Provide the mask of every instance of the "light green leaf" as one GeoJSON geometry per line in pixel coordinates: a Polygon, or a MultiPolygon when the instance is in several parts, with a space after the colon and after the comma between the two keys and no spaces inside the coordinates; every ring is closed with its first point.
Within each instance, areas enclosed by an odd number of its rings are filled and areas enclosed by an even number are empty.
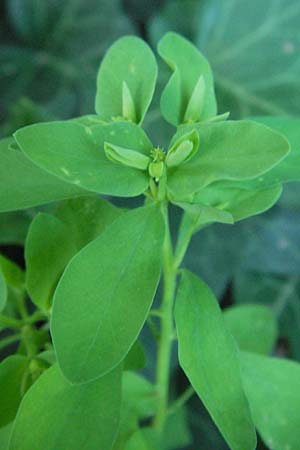
{"type": "Polygon", "coordinates": [[[145,428],[137,431],[133,434],[125,445],[124,450],[157,450],[160,446],[159,438],[155,430],[150,428],[145,428]]]}
{"type": "Polygon", "coordinates": [[[274,314],[271,309],[263,305],[254,304],[233,306],[224,310],[224,317],[228,328],[237,342],[240,350],[263,354],[270,354],[276,341],[278,334],[278,325],[274,314]]]}
{"type": "Polygon", "coordinates": [[[187,411],[185,407],[183,407],[168,415],[164,429],[162,441],[164,450],[170,450],[177,449],[188,446],[192,442],[193,438],[191,432],[189,428],[187,411]],[[176,430],[176,432],[173,431],[176,430]]]}
{"type": "Polygon", "coordinates": [[[191,223],[193,223],[195,231],[204,225],[209,223],[218,222],[228,224],[233,224],[234,221],[232,215],[228,212],[221,209],[216,208],[199,204],[181,203],[175,203],[184,210],[189,217],[191,223]]]}
{"type": "Polygon", "coordinates": [[[64,122],[52,122],[33,125],[19,130],[14,135],[23,152],[36,164],[61,179],[91,191],[106,194],[122,196],[132,196],[139,195],[147,189],[149,180],[147,174],[136,169],[115,164],[108,160],[104,151],[104,142],[108,141],[112,144],[119,145],[135,150],[143,154],[149,155],[153,145],[141,128],[134,124],[122,121],[109,124],[87,127],[73,121],[64,122]]]}
{"type": "Polygon", "coordinates": [[[249,121],[228,121],[198,126],[194,124],[190,126],[182,126],[174,140],[192,128],[196,127],[199,134],[199,150],[192,159],[183,165],[168,171],[168,189],[174,198],[182,199],[189,196],[217,180],[245,180],[257,177],[268,171],[282,160],[289,153],[289,145],[286,139],[279,134],[264,125],[249,121]]]}
{"type": "Polygon", "coordinates": [[[4,255],[0,254],[0,270],[2,270],[2,272],[7,284],[11,287],[16,289],[17,290],[23,291],[25,284],[25,275],[22,269],[16,264],[12,261],[5,257],[4,255]]]}
{"type": "Polygon", "coordinates": [[[105,200],[95,197],[85,197],[63,202],[56,212],[56,217],[50,214],[40,213],[34,219],[30,227],[25,246],[26,274],[26,281],[27,289],[34,303],[40,308],[47,310],[51,307],[52,297],[60,277],[71,258],[83,247],[98,236],[122,211],[105,200]]]}
{"type": "Polygon", "coordinates": [[[131,120],[140,124],[143,120],[151,101],[154,92],[157,75],[157,66],[155,58],[149,46],[142,40],[134,36],[125,36],[113,44],[102,61],[99,71],[97,81],[97,90],[95,106],[97,114],[105,121],[110,121],[115,117],[122,117],[131,120]]]}
{"type": "Polygon", "coordinates": [[[184,270],[180,284],[175,307],[175,318],[178,337],[179,353],[179,361],[188,378],[222,434],[232,450],[254,450],[256,446],[255,430],[253,425],[247,400],[243,390],[237,349],[234,341],[226,326],[216,299],[207,286],[193,274],[184,270]]]}
{"type": "Polygon", "coordinates": [[[86,191],[78,187],[60,180],[41,169],[36,166],[17,149],[9,146],[15,142],[10,138],[0,140],[0,212],[17,210],[64,199],[84,195],[86,191]]]}
{"type": "Polygon", "coordinates": [[[152,302],[160,275],[161,249],[164,232],[164,225],[159,208],[154,205],[136,209],[123,214],[95,240],[87,246],[72,259],[61,279],[55,294],[51,327],[54,344],[59,364],[66,377],[73,382],[85,382],[98,377],[110,370],[124,358],[141,330],[152,302]]]}
{"type": "Polygon", "coordinates": [[[300,181],[300,120],[284,117],[256,117],[252,120],[266,125],[285,136],[290,144],[291,150],[287,157],[270,171],[257,179],[249,182],[249,187],[263,188],[266,187],[273,186],[279,183],[284,183],[292,181],[300,181]]]}
{"type": "Polygon", "coordinates": [[[273,358],[247,353],[242,353],[241,357],[243,380],[246,392],[250,405],[254,422],[259,432],[267,446],[273,450],[298,450],[300,439],[300,365],[292,361],[277,358],[273,358]]]}
{"type": "Polygon", "coordinates": [[[0,312],[3,311],[4,308],[6,304],[7,298],[7,288],[5,279],[1,270],[0,268],[0,312]]]}
{"type": "Polygon", "coordinates": [[[17,412],[22,396],[22,383],[25,373],[28,368],[29,363],[26,357],[19,355],[14,355],[8,357],[0,363],[0,396],[1,400],[0,405],[0,427],[3,427],[13,421],[17,412]]]}
{"type": "Polygon", "coordinates": [[[78,386],[71,385],[62,375],[56,364],[44,373],[25,395],[17,415],[10,443],[9,450],[31,450],[35,449],[52,450],[97,450],[101,449],[108,450],[112,447],[118,428],[120,404],[121,400],[121,371],[120,367],[94,382],[78,386]]]}
{"type": "Polygon", "coordinates": [[[212,73],[208,62],[196,47],[190,42],[178,34],[169,32],[159,41],[158,48],[158,53],[170,67],[174,72],[164,90],[161,99],[161,110],[164,117],[167,121],[176,126],[185,121],[197,121],[206,119],[215,116],[217,112],[212,73]],[[198,103],[198,114],[197,112],[196,103],[198,103]],[[202,86],[206,87],[204,92],[202,86]]]}
{"type": "Polygon", "coordinates": [[[13,423],[11,423],[2,428],[0,428],[0,448],[3,450],[8,450],[8,447],[13,423]]]}
{"type": "Polygon", "coordinates": [[[254,215],[260,214],[271,208],[277,201],[282,193],[282,189],[281,185],[276,186],[269,188],[248,190],[243,188],[243,181],[239,189],[234,182],[216,182],[199,191],[193,198],[193,202],[215,207],[228,212],[231,214],[235,222],[245,219],[254,215]]]}

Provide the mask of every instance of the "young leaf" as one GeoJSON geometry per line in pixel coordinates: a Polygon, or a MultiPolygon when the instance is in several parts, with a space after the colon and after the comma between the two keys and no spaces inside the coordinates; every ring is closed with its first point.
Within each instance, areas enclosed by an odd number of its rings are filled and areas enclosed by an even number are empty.
{"type": "Polygon", "coordinates": [[[182,136],[177,140],[176,140],[168,151],[166,157],[166,165],[169,167],[175,167],[186,162],[191,159],[198,150],[199,142],[199,137],[197,132],[195,129],[182,136]]]}
{"type": "Polygon", "coordinates": [[[157,64],[154,56],[148,45],[142,40],[134,36],[125,36],[112,45],[102,61],[99,71],[97,81],[97,91],[95,103],[96,111],[100,118],[106,121],[110,121],[116,117],[121,117],[140,124],[143,120],[152,99],[155,87],[157,75],[157,64]]]}
{"type": "Polygon", "coordinates": [[[183,37],[175,33],[170,32],[165,34],[158,44],[158,53],[170,67],[174,72],[164,90],[161,99],[161,110],[164,117],[168,122],[176,126],[184,122],[205,120],[216,115],[217,111],[212,72],[208,62],[196,47],[183,37]]]}
{"type": "Polygon", "coordinates": [[[105,142],[104,145],[105,154],[110,161],[141,170],[146,170],[148,166],[150,161],[149,157],[138,152],[128,149],[105,142]]]}
{"type": "Polygon", "coordinates": [[[240,350],[264,354],[270,354],[276,341],[278,334],[278,326],[274,315],[271,309],[265,306],[257,304],[249,304],[245,305],[235,306],[228,308],[224,311],[224,317],[228,328],[237,342],[240,350]]]}
{"type": "Polygon", "coordinates": [[[24,156],[20,150],[9,147],[15,141],[10,138],[0,140],[0,212],[22,209],[51,202],[83,195],[88,192],[81,188],[65,182],[39,168],[24,156]]]}
{"type": "Polygon", "coordinates": [[[52,296],[62,273],[70,259],[83,247],[98,236],[122,211],[105,200],[94,197],[85,197],[63,202],[59,207],[55,216],[43,213],[38,214],[34,219],[30,227],[25,246],[26,274],[26,281],[27,289],[34,303],[41,309],[48,310],[51,305],[52,296]]]}
{"type": "Polygon", "coordinates": [[[299,414],[300,406],[300,365],[292,361],[277,358],[273,358],[242,352],[241,357],[243,380],[245,389],[250,405],[254,422],[260,434],[268,447],[274,450],[281,450],[285,449],[296,450],[299,448],[300,436],[300,418],[299,414]]]}
{"type": "Polygon", "coordinates": [[[217,180],[245,180],[257,177],[268,171],[282,160],[289,153],[289,145],[286,139],[276,132],[261,124],[249,121],[228,121],[198,126],[197,124],[182,126],[173,139],[174,140],[196,127],[199,134],[199,150],[192,159],[185,164],[168,170],[168,188],[174,199],[187,197],[217,180]]]}
{"type": "Polygon", "coordinates": [[[226,211],[232,215],[234,222],[236,222],[255,215],[260,214],[271,208],[278,200],[282,192],[282,188],[281,185],[263,189],[256,189],[250,190],[242,189],[242,182],[240,188],[236,186],[235,182],[228,182],[217,182],[210,185],[195,194],[192,201],[196,203],[213,206],[222,210],[226,211]]]}
{"type": "Polygon", "coordinates": [[[1,270],[1,267],[0,269],[0,312],[3,311],[4,308],[6,304],[7,298],[7,288],[5,279],[1,270]]]}
{"type": "Polygon", "coordinates": [[[95,240],[87,246],[73,258],[64,273],[55,293],[51,329],[58,362],[65,376],[72,382],[81,383],[97,378],[113,368],[124,358],[141,330],[152,302],[159,278],[161,261],[161,249],[164,232],[164,225],[159,208],[154,205],[136,209],[123,214],[95,240]]]}
{"type": "Polygon", "coordinates": [[[25,373],[28,368],[29,363],[26,357],[19,355],[14,355],[8,357],[1,362],[0,367],[0,396],[1,400],[0,405],[0,428],[8,424],[14,420],[17,411],[22,398],[22,383],[25,373]]]}
{"type": "Polygon", "coordinates": [[[144,154],[149,155],[152,148],[152,144],[142,129],[133,123],[125,122],[115,122],[110,124],[87,127],[73,121],[43,123],[29,126],[19,130],[15,134],[15,138],[23,151],[34,163],[63,180],[94,192],[125,197],[139,195],[148,188],[148,178],[147,174],[136,169],[115,164],[108,160],[105,154],[104,147],[105,142],[126,147],[144,154]]]}
{"type": "Polygon", "coordinates": [[[62,375],[56,364],[44,373],[26,394],[20,406],[12,432],[9,450],[31,450],[35,449],[52,450],[62,449],[67,450],[111,450],[118,428],[119,414],[121,399],[121,370],[119,366],[107,375],[93,382],[78,386],[71,385],[62,375]]]}
{"type": "Polygon", "coordinates": [[[248,403],[242,385],[237,349],[235,343],[224,322],[220,308],[214,296],[207,286],[193,274],[184,270],[180,284],[175,307],[175,318],[178,337],[179,351],[179,361],[188,378],[219,429],[232,450],[254,450],[256,446],[256,439],[255,430],[252,422],[248,403]]]}

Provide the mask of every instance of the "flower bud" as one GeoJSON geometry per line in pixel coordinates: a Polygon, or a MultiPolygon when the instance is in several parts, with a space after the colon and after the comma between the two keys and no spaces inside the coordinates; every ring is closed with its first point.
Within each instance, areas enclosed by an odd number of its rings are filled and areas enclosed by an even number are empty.
{"type": "Polygon", "coordinates": [[[186,162],[193,157],[193,155],[197,152],[199,143],[199,137],[197,132],[194,128],[193,130],[177,139],[176,141],[168,151],[166,158],[166,165],[169,167],[174,167],[186,162]]]}
{"type": "Polygon", "coordinates": [[[124,81],[123,80],[122,87],[122,114],[124,119],[129,120],[133,122],[136,122],[136,112],[133,98],[129,88],[126,82],[124,81]]]}
{"type": "Polygon", "coordinates": [[[162,161],[158,161],[156,162],[151,162],[149,166],[149,175],[157,181],[161,178],[164,172],[164,162],[162,161]]]}
{"type": "Polygon", "coordinates": [[[201,75],[198,80],[195,86],[191,96],[188,103],[184,117],[184,122],[199,122],[201,119],[201,115],[203,111],[204,107],[206,87],[205,82],[203,75],[201,75]]]}
{"type": "Polygon", "coordinates": [[[106,142],[104,144],[104,148],[106,156],[109,160],[115,163],[119,163],[126,166],[141,170],[146,170],[149,164],[150,158],[143,154],[133,150],[128,149],[106,142]]]}

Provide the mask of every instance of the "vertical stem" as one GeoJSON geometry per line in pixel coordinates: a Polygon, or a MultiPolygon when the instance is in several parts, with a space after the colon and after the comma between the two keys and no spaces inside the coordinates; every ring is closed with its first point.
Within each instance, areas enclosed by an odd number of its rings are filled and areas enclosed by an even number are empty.
{"type": "Polygon", "coordinates": [[[156,414],[154,420],[154,426],[160,432],[163,428],[167,414],[169,386],[170,370],[170,361],[174,331],[173,324],[173,314],[172,314],[176,285],[176,269],[174,263],[168,216],[168,212],[167,205],[164,205],[164,214],[166,226],[166,234],[163,249],[163,280],[164,284],[163,291],[163,295],[161,307],[161,332],[158,350],[158,357],[156,377],[158,401],[156,414]]]}

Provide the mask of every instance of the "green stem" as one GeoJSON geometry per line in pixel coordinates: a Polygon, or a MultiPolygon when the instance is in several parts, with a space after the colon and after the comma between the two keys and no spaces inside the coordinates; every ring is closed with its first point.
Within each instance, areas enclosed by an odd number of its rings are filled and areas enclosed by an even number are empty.
{"type": "Polygon", "coordinates": [[[8,328],[15,329],[19,329],[22,327],[22,323],[20,320],[9,317],[2,314],[0,314],[0,325],[5,327],[8,328]]]}
{"type": "Polygon", "coordinates": [[[20,340],[21,340],[21,334],[17,334],[15,335],[9,336],[5,338],[1,339],[0,344],[0,350],[20,340]]]}
{"type": "Polygon", "coordinates": [[[173,307],[176,285],[176,276],[177,272],[174,265],[172,245],[171,240],[167,205],[165,205],[163,210],[166,226],[166,234],[163,249],[163,272],[164,288],[161,309],[161,331],[158,352],[158,357],[156,377],[157,393],[157,407],[156,414],[154,418],[154,426],[158,431],[162,431],[167,414],[168,404],[170,369],[170,360],[174,333],[173,324],[173,307]]]}
{"type": "Polygon", "coordinates": [[[170,407],[168,411],[168,415],[172,414],[174,413],[184,405],[186,404],[189,399],[193,396],[195,392],[193,387],[191,386],[189,386],[183,393],[180,397],[178,397],[170,407]]]}

